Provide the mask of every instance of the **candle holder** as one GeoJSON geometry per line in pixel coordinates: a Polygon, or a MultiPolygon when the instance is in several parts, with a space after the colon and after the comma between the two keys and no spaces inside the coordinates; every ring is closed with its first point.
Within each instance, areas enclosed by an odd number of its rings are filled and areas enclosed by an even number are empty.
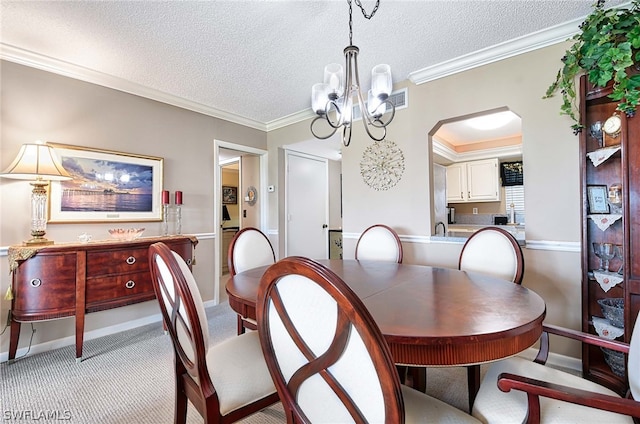
{"type": "Polygon", "coordinates": [[[179,235],[182,234],[182,222],[181,209],[181,205],[175,205],[175,234],[179,235]]]}
{"type": "Polygon", "coordinates": [[[162,231],[162,235],[166,236],[169,235],[169,221],[170,205],[168,204],[163,204],[163,214],[162,231]]]}

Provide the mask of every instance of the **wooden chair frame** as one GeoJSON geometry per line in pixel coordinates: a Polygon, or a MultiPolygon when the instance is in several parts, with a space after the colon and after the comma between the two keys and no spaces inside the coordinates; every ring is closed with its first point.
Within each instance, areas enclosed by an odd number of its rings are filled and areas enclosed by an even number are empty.
{"type": "MultiPolygon", "coordinates": [[[[530,424],[540,423],[540,396],[551,398],[584,406],[605,410],[638,418],[640,414],[640,402],[631,398],[631,394],[627,391],[627,398],[619,398],[538,380],[508,373],[503,373],[498,376],[498,386],[501,391],[508,392],[513,389],[527,392],[528,408],[525,423],[530,424]]],[[[553,334],[580,341],[580,342],[613,350],[627,354],[629,353],[629,344],[613,340],[605,339],[591,334],[552,325],[547,324],[543,325],[543,333],[540,340],[540,350],[534,361],[541,364],[545,364],[549,353],[549,334],[553,334]]]]}
{"type": "Polygon", "coordinates": [[[276,393],[240,408],[224,416],[220,415],[220,404],[207,367],[205,341],[197,309],[187,282],[177,261],[172,252],[166,244],[161,242],[152,244],[149,248],[149,264],[154,290],[159,303],[165,326],[171,338],[174,349],[175,387],[176,396],[174,422],[181,424],[186,423],[187,405],[189,399],[204,419],[204,423],[232,423],[261,410],[279,400],[276,393]],[[190,359],[178,338],[178,326],[188,337],[194,360],[190,359]],[[165,281],[156,264],[157,256],[165,263],[173,281],[165,281]],[[182,306],[191,325],[178,312],[182,306]],[[169,284],[173,287],[174,298],[162,295],[170,293],[169,284]],[[164,298],[171,304],[171,313],[167,309],[164,298]]]}
{"type": "Polygon", "coordinates": [[[355,250],[355,259],[358,260],[358,248],[361,241],[367,232],[373,229],[380,228],[385,228],[388,232],[392,234],[396,242],[398,249],[398,254],[397,263],[402,263],[403,259],[403,249],[401,241],[398,235],[395,230],[388,226],[383,224],[374,224],[363,231],[358,240],[355,250]]]}
{"type": "Polygon", "coordinates": [[[404,403],[399,379],[388,347],[381,333],[370,314],[359,298],[336,274],[319,264],[309,259],[298,257],[288,257],[269,268],[262,278],[257,301],[258,330],[268,367],[282,401],[289,423],[298,422],[306,423],[310,421],[296,402],[297,392],[303,382],[310,377],[317,374],[323,378],[346,407],[356,423],[365,423],[364,416],[341,385],[334,377],[329,369],[342,355],[349,336],[351,325],[356,329],[367,347],[380,381],[385,405],[385,422],[404,423],[404,403]],[[324,354],[315,357],[296,329],[283,305],[278,292],[278,283],[281,278],[293,274],[307,277],[331,295],[338,305],[338,325],[332,344],[324,354]],[[289,382],[286,382],[280,370],[272,342],[269,321],[269,302],[273,302],[275,308],[296,345],[309,362],[294,373],[289,382]]]}

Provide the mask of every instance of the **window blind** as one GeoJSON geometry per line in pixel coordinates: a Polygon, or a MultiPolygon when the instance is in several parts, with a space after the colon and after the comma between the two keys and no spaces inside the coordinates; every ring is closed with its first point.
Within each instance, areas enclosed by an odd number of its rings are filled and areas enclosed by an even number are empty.
{"type": "Polygon", "coordinates": [[[511,209],[511,205],[513,202],[516,213],[524,213],[525,209],[524,198],[524,185],[519,185],[515,186],[511,186],[505,187],[505,195],[506,209],[508,214],[511,209]]]}

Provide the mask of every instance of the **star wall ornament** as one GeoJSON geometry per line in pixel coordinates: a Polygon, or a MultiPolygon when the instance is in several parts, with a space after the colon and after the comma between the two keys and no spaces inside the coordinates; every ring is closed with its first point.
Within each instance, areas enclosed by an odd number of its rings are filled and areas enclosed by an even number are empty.
{"type": "Polygon", "coordinates": [[[364,182],[372,188],[378,191],[384,191],[389,189],[396,185],[401,179],[405,169],[403,152],[396,143],[388,140],[382,140],[375,142],[364,151],[360,165],[361,174],[364,182]]]}

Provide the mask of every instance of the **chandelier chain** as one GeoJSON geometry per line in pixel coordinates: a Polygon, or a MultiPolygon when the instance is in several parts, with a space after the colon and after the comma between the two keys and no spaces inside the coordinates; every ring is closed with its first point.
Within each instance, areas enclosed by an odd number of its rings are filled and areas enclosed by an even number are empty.
{"type": "MultiPolygon", "coordinates": [[[[377,11],[379,7],[380,0],[377,0],[375,4],[371,13],[369,15],[366,11],[360,0],[355,0],[356,5],[359,7],[364,17],[369,20],[374,16],[377,11]]],[[[352,39],[353,35],[352,24],[352,0],[348,0],[349,10],[349,35],[350,45],[353,45],[352,39]]]]}

